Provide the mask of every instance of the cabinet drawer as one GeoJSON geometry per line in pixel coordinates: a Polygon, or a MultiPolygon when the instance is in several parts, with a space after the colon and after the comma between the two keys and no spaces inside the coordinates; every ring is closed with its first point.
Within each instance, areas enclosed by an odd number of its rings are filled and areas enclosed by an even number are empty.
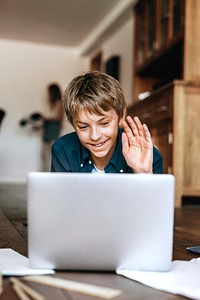
{"type": "Polygon", "coordinates": [[[153,123],[154,122],[155,108],[153,104],[154,103],[149,102],[143,103],[145,102],[142,102],[130,109],[128,109],[128,114],[132,115],[130,116],[132,117],[136,116],[140,118],[141,122],[146,124],[147,126],[151,126],[153,123]]]}
{"type": "Polygon", "coordinates": [[[155,103],[155,113],[154,118],[155,116],[155,122],[159,122],[164,120],[167,119],[172,118],[172,107],[173,97],[172,93],[167,93],[159,96],[160,99],[155,103]]]}
{"type": "Polygon", "coordinates": [[[156,124],[161,122],[167,120],[171,119],[173,116],[173,89],[170,89],[166,90],[162,91],[161,91],[152,95],[147,99],[141,101],[131,107],[128,108],[128,112],[132,117],[137,116],[139,117],[142,123],[146,123],[148,127],[157,126],[156,124]]]}
{"type": "Polygon", "coordinates": [[[143,107],[139,113],[139,115],[141,122],[146,124],[147,126],[151,126],[153,124],[154,120],[155,108],[154,109],[153,105],[147,105],[143,107]]]}

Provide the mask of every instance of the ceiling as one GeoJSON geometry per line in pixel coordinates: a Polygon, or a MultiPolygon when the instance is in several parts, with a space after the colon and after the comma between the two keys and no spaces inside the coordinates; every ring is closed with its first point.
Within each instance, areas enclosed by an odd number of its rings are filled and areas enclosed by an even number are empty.
{"type": "Polygon", "coordinates": [[[72,47],[80,47],[82,54],[87,54],[91,47],[97,44],[98,40],[102,39],[106,32],[113,29],[114,24],[118,24],[128,12],[130,13],[134,0],[0,0],[0,38],[51,44],[72,47]]]}

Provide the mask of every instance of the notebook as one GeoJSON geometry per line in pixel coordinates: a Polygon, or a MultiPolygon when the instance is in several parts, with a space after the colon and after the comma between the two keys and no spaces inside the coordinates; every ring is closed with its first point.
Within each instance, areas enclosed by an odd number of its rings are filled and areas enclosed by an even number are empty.
{"type": "Polygon", "coordinates": [[[34,172],[28,174],[28,248],[30,267],[35,268],[49,268],[57,270],[89,270],[110,271],[118,269],[128,269],[158,271],[166,271],[170,269],[172,257],[174,211],[174,177],[170,175],[134,174],[109,174],[73,173],[52,173],[34,172]]]}

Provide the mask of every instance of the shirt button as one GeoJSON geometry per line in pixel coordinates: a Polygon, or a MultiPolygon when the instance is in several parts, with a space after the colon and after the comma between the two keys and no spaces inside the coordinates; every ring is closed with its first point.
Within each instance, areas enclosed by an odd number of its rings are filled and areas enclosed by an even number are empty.
{"type": "Polygon", "coordinates": [[[120,173],[123,173],[123,169],[120,169],[120,173]]]}
{"type": "Polygon", "coordinates": [[[81,164],[80,166],[82,169],[83,165],[83,164],[81,164]]]}
{"type": "Polygon", "coordinates": [[[89,164],[91,164],[92,163],[89,159],[89,164]]]}

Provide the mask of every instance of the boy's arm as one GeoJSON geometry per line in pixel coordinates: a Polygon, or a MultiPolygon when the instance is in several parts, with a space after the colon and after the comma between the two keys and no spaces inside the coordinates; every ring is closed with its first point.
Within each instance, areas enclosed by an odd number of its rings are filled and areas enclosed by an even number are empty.
{"type": "Polygon", "coordinates": [[[123,120],[123,125],[124,131],[122,134],[122,149],[124,157],[128,165],[133,171],[135,173],[153,173],[152,167],[153,159],[153,145],[150,133],[146,124],[141,123],[138,117],[134,117],[133,120],[129,115],[124,122],[123,120]]]}

